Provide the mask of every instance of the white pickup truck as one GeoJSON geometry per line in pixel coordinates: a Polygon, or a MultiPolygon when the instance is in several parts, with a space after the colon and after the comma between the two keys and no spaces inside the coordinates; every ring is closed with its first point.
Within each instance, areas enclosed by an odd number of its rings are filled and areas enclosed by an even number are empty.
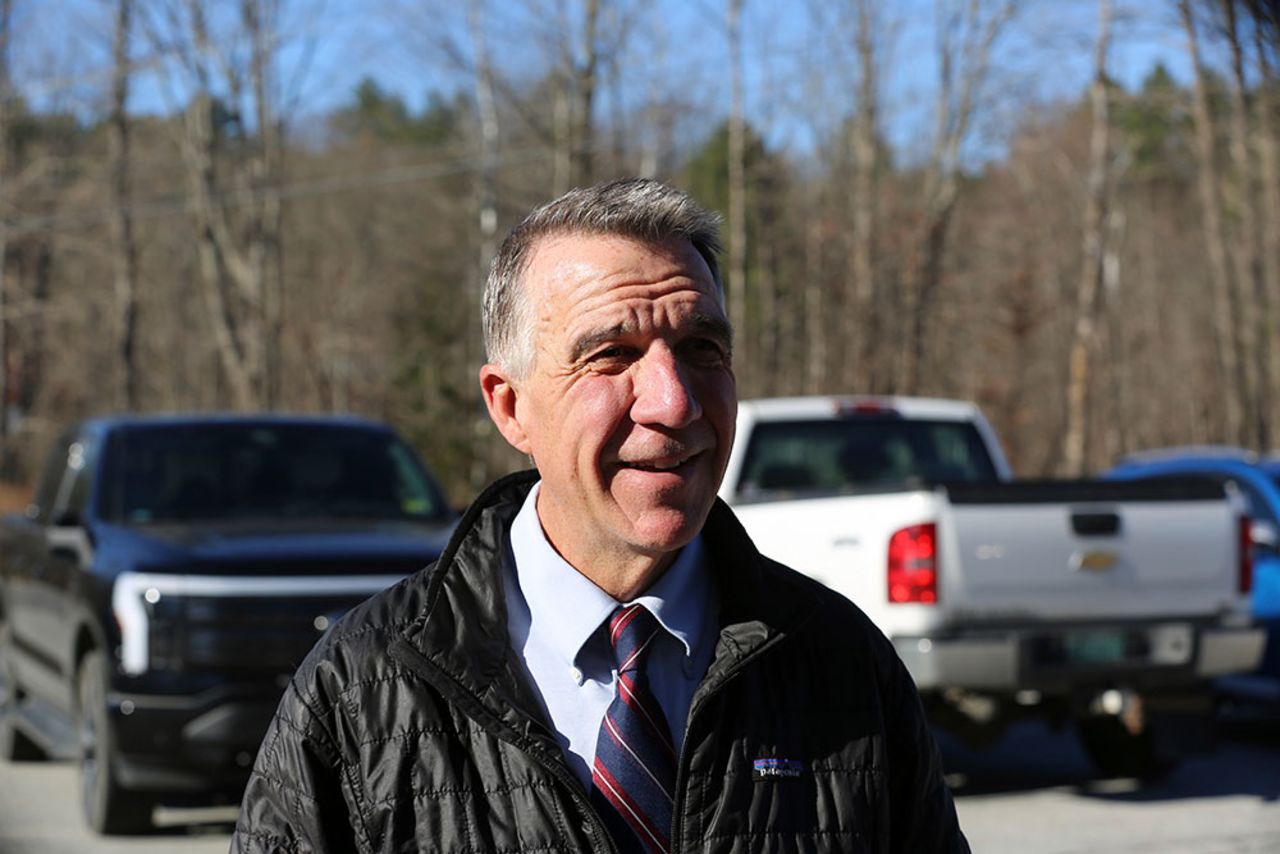
{"type": "Polygon", "coordinates": [[[721,490],[762,552],[795,567],[858,603],[890,638],[916,681],[936,722],[973,742],[994,738],[1016,717],[1034,712],[1077,725],[1083,745],[1103,773],[1149,775],[1166,770],[1183,750],[1208,743],[1212,694],[1209,678],[1256,667],[1265,637],[1249,619],[1250,529],[1243,500],[1220,483],[1204,480],[1154,482],[1014,481],[991,427],[972,403],[917,398],[805,397],[741,402],[736,441],[721,490]]]}

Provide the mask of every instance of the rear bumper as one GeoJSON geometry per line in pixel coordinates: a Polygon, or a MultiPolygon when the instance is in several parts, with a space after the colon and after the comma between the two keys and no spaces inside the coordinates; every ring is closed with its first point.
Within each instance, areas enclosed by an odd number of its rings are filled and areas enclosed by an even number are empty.
{"type": "Polygon", "coordinates": [[[1255,626],[1226,626],[1191,620],[1172,620],[1155,622],[1066,624],[974,629],[929,636],[894,636],[893,643],[920,690],[934,690],[950,687],[1003,692],[1031,689],[1049,693],[1067,693],[1074,689],[1121,682],[1134,687],[1172,687],[1193,684],[1215,676],[1252,671],[1260,662],[1266,640],[1266,630],[1255,626]]]}

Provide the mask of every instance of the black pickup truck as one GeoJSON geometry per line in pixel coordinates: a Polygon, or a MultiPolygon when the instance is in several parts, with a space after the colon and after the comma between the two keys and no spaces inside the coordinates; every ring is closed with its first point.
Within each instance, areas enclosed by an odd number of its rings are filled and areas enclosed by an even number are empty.
{"type": "Polygon", "coordinates": [[[135,832],[149,828],[155,804],[214,803],[238,798],[276,704],[295,667],[327,627],[348,608],[438,557],[455,518],[418,456],[385,425],[349,417],[227,416],[108,417],[77,424],[56,444],[27,513],[0,521],[0,759],[76,758],[81,765],[83,810],[89,826],[101,833],[135,832]]]}

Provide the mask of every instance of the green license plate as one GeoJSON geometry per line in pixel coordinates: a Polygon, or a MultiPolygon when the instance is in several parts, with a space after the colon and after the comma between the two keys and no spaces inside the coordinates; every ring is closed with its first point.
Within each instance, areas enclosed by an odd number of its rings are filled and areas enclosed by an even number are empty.
{"type": "Polygon", "coordinates": [[[1064,650],[1067,659],[1074,662],[1097,664],[1117,663],[1125,659],[1126,644],[1124,634],[1120,632],[1100,632],[1068,634],[1064,639],[1064,650]]]}

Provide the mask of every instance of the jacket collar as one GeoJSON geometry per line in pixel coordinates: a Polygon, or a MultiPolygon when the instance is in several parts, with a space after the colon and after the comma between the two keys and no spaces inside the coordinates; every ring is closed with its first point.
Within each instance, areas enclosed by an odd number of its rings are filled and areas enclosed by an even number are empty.
{"type": "MultiPolygon", "coordinates": [[[[496,717],[524,736],[551,737],[533,692],[522,673],[508,638],[501,560],[510,524],[539,474],[529,470],[500,479],[485,490],[467,510],[435,568],[429,574],[425,611],[407,630],[404,639],[450,682],[454,686],[482,705],[485,717],[496,717]]],[[[720,611],[721,630],[713,660],[694,702],[726,680],[741,663],[788,635],[818,603],[811,587],[759,554],[731,510],[717,498],[703,530],[709,566],[716,575],[721,598],[720,611]]]]}

